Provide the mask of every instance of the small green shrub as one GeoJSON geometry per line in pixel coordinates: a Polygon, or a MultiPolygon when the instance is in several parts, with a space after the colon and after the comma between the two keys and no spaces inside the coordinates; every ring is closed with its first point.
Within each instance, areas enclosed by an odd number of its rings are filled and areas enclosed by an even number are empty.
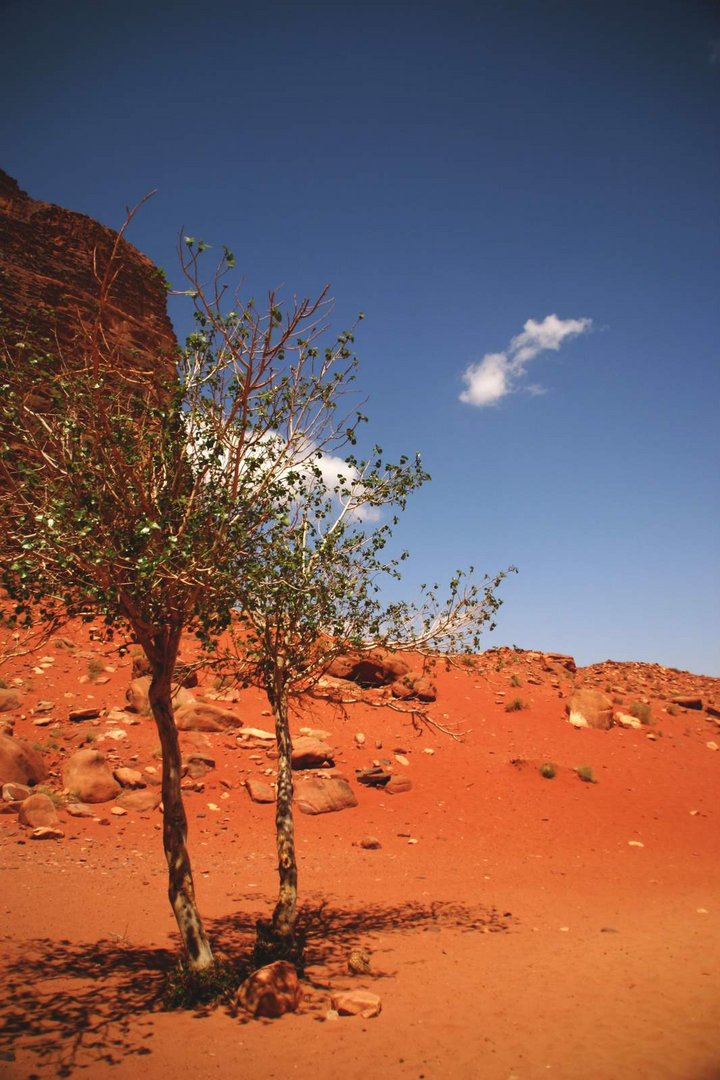
{"type": "Polygon", "coordinates": [[[556,776],[556,768],[554,764],[547,762],[540,765],[539,770],[541,776],[546,779],[554,779],[556,776]]]}
{"type": "Polygon", "coordinates": [[[508,712],[522,711],[528,707],[524,701],[520,698],[514,698],[505,705],[505,711],[508,712]]]}
{"type": "Polygon", "coordinates": [[[523,684],[521,678],[517,674],[513,674],[510,679],[510,685],[516,688],[521,687],[523,684]]]}
{"type": "Polygon", "coordinates": [[[651,722],[651,708],[648,704],[638,701],[634,701],[629,708],[629,714],[639,720],[644,725],[649,725],[651,722]]]}
{"type": "Polygon", "coordinates": [[[91,681],[97,680],[103,673],[105,669],[105,665],[101,659],[97,657],[92,657],[88,662],[87,668],[88,676],[91,681]]]}
{"type": "Polygon", "coordinates": [[[194,972],[189,969],[185,961],[181,960],[167,977],[162,994],[163,1007],[169,1011],[184,1009],[189,1009],[221,1003],[231,1003],[243,977],[230,963],[220,961],[216,962],[214,967],[204,972],[194,972]]]}
{"type": "Polygon", "coordinates": [[[594,783],[598,782],[594,779],[592,768],[587,765],[580,765],[575,768],[575,771],[581,781],[588,783],[594,783]]]}
{"type": "Polygon", "coordinates": [[[63,805],[63,799],[59,792],[53,790],[46,785],[39,785],[34,788],[34,793],[41,793],[48,796],[56,807],[59,807],[63,805]]]}

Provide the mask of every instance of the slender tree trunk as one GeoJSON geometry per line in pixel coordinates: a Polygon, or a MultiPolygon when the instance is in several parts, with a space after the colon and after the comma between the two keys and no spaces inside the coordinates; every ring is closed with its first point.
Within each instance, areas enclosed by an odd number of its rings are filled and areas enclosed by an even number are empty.
{"type": "Polygon", "coordinates": [[[276,936],[290,948],[294,945],[294,936],[297,908],[297,866],[295,846],[293,807],[292,742],[289,728],[287,691],[281,684],[276,690],[273,701],[278,757],[276,816],[276,838],[278,855],[279,895],[273,915],[272,925],[276,936]]]}
{"type": "Polygon", "coordinates": [[[149,700],[161,742],[162,758],[163,840],[169,872],[169,897],[178,926],[190,969],[194,971],[203,971],[213,966],[213,955],[196,905],[190,861],[187,849],[187,821],[180,784],[181,774],[181,756],[172,703],[171,677],[175,658],[168,662],[167,653],[164,660],[155,665],[149,692],[149,700]]]}

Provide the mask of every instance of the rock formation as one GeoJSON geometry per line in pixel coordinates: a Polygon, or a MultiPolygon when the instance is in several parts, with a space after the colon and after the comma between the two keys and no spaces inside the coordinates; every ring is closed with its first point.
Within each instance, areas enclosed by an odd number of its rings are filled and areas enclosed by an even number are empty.
{"type": "MultiPolygon", "coordinates": [[[[20,189],[18,183],[0,169],[0,332],[11,351],[19,341],[33,345],[52,355],[63,355],[71,364],[81,359],[83,329],[98,318],[99,281],[108,263],[117,233],[84,215],[32,199],[20,189]]],[[[131,360],[137,369],[149,374],[172,373],[177,343],[167,312],[165,287],[160,273],[150,260],[124,240],[120,242],[118,272],[102,314],[102,329],[110,346],[124,362],[131,360]]]]}

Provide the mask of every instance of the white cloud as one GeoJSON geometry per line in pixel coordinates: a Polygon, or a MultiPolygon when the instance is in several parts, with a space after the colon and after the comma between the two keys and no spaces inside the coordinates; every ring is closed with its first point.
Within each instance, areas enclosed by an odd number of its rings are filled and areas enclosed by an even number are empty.
{"type": "MultiPolygon", "coordinates": [[[[462,402],[480,407],[494,404],[513,391],[526,371],[526,365],[540,353],[546,351],[557,351],[563,343],[591,329],[593,321],[587,317],[563,320],[553,313],[540,322],[531,319],[527,320],[521,333],[513,337],[507,349],[503,352],[486,354],[479,362],[469,365],[462,377],[466,385],[459,398],[462,402]]],[[[534,385],[527,389],[535,395],[543,393],[542,387],[534,385]]]]}

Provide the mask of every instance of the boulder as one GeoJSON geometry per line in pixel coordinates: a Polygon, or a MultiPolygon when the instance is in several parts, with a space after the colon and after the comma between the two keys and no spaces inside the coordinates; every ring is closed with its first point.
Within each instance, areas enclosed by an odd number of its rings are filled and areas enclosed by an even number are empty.
{"type": "Polygon", "coordinates": [[[115,798],[121,791],[120,785],[115,780],[102,753],[92,749],[82,749],[73,754],[63,765],[63,782],[68,791],[82,802],[92,804],[108,802],[115,798]]]}
{"type": "Polygon", "coordinates": [[[366,1019],[376,1017],[381,1013],[382,1005],[380,997],[372,992],[362,989],[349,991],[344,991],[333,994],[331,1000],[331,1007],[341,1016],[360,1016],[366,1019]]]}
{"type": "Polygon", "coordinates": [[[22,704],[22,700],[20,695],[16,690],[7,688],[0,688],[0,712],[10,712],[21,708],[22,704]]]}
{"type": "Polygon", "coordinates": [[[671,698],[671,703],[676,706],[691,710],[703,710],[703,703],[700,697],[689,695],[677,695],[671,698]]]}
{"type": "Polygon", "coordinates": [[[18,812],[18,819],[21,824],[32,828],[43,827],[53,828],[59,824],[59,819],[53,800],[46,794],[38,792],[31,795],[20,804],[18,812]]]}
{"type": "Polygon", "coordinates": [[[401,679],[409,670],[408,664],[387,650],[378,648],[366,653],[344,654],[335,658],[326,669],[326,675],[355,682],[364,687],[369,688],[389,685],[401,679]]]}
{"type": "Polygon", "coordinates": [[[340,777],[331,778],[305,777],[295,781],[295,802],[299,810],[305,814],[314,815],[339,811],[357,806],[358,802],[348,782],[340,777]]]}
{"type": "Polygon", "coordinates": [[[183,731],[194,731],[217,732],[223,731],[230,727],[241,727],[243,722],[235,713],[218,705],[202,702],[192,702],[175,709],[175,718],[177,729],[183,731]]]}
{"type": "Polygon", "coordinates": [[[552,652],[543,654],[544,668],[547,671],[552,671],[554,667],[561,667],[573,674],[576,672],[576,664],[573,657],[569,655],[552,652]]]}
{"type": "Polygon", "coordinates": [[[46,778],[47,772],[41,753],[22,740],[18,740],[8,735],[0,735],[0,784],[16,783],[34,786],[46,778]]]}
{"type": "Polygon", "coordinates": [[[243,982],[237,993],[237,1001],[240,1006],[256,1017],[277,1018],[288,1012],[294,1012],[302,1001],[303,993],[295,967],[287,961],[279,960],[256,971],[243,982]]]}
{"type": "Polygon", "coordinates": [[[311,736],[300,736],[293,739],[292,768],[298,770],[321,767],[326,762],[333,765],[332,750],[330,746],[318,739],[311,736]]]}
{"type": "Polygon", "coordinates": [[[248,779],[244,781],[246,789],[252,801],[258,803],[272,803],[276,801],[276,796],[275,789],[269,784],[265,782],[252,779],[248,779]]]}
{"type": "Polygon", "coordinates": [[[391,684],[391,692],[394,698],[405,700],[417,700],[427,703],[434,702],[437,698],[437,690],[434,684],[425,676],[407,675],[391,684]]]}
{"type": "Polygon", "coordinates": [[[126,790],[122,792],[117,801],[118,805],[129,811],[135,811],[139,813],[152,811],[160,805],[161,799],[161,792],[159,787],[134,791],[126,790]]]}
{"type": "Polygon", "coordinates": [[[599,691],[588,689],[580,689],[573,693],[566,707],[569,717],[569,722],[576,727],[587,727],[602,730],[608,730],[613,724],[613,704],[610,698],[599,691]]]}

